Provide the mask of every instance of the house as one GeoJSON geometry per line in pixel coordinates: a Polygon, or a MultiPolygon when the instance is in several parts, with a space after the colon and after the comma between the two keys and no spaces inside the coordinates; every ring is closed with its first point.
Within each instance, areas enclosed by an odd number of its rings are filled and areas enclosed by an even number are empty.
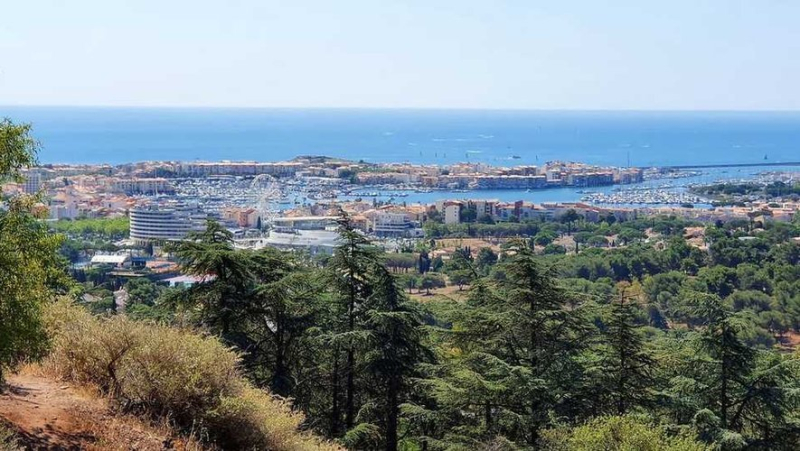
{"type": "Polygon", "coordinates": [[[93,266],[98,265],[110,265],[116,268],[125,268],[131,266],[131,256],[128,254],[97,254],[92,257],[90,264],[93,266]]]}

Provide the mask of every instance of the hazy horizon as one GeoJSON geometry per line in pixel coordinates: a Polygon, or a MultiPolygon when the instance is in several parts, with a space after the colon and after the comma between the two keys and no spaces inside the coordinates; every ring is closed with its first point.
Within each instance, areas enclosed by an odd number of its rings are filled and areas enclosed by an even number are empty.
{"type": "Polygon", "coordinates": [[[360,111],[376,110],[397,111],[444,112],[453,111],[476,112],[485,111],[489,112],[552,113],[643,113],[650,114],[655,113],[676,114],[685,113],[731,114],[762,113],[791,114],[800,113],[800,107],[791,109],[635,109],[567,108],[529,108],[475,107],[434,107],[374,106],[353,107],[347,106],[248,106],[226,105],[114,105],[92,104],[0,104],[0,114],[4,113],[1,108],[79,109],[154,109],[197,110],[276,110],[299,111],[303,110],[360,111]]]}

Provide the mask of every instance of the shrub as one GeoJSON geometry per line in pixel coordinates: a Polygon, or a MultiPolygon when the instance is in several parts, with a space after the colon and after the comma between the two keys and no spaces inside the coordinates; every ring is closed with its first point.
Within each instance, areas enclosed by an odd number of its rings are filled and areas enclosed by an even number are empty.
{"type": "Polygon", "coordinates": [[[684,434],[673,436],[668,435],[663,427],[652,425],[633,416],[612,416],[597,418],[584,425],[570,430],[560,429],[554,429],[543,432],[542,449],[553,450],[590,451],[609,451],[613,450],[626,451],[658,451],[662,450],[675,451],[703,451],[709,448],[705,445],[684,434]]]}
{"type": "Polygon", "coordinates": [[[200,430],[206,438],[225,448],[248,449],[295,450],[337,448],[299,430],[304,417],[292,411],[289,404],[251,386],[242,376],[239,369],[239,356],[219,342],[216,338],[166,326],[136,322],[121,316],[103,318],[94,316],[67,300],[61,300],[49,306],[45,311],[44,320],[52,341],[52,349],[44,364],[45,368],[59,377],[80,383],[96,386],[126,409],[157,419],[168,418],[184,432],[200,430]]]}
{"type": "Polygon", "coordinates": [[[15,433],[9,428],[5,424],[0,423],[0,451],[20,451],[22,448],[18,446],[18,441],[15,433]]]}
{"type": "Polygon", "coordinates": [[[309,450],[333,450],[338,448],[311,435],[297,432],[304,417],[292,412],[289,402],[274,398],[263,391],[246,385],[235,397],[222,397],[218,406],[211,414],[210,422],[222,442],[238,449],[253,448],[264,449],[309,450]],[[266,410],[265,405],[271,406],[266,410]]]}

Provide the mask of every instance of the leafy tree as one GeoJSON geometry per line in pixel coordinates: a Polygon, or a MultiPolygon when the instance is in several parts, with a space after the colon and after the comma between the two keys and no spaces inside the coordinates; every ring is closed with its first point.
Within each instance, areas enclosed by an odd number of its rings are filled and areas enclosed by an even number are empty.
{"type": "Polygon", "coordinates": [[[159,291],[155,284],[146,278],[132,278],[126,283],[124,287],[128,294],[128,304],[142,304],[152,306],[159,295],[159,291]]]}
{"type": "Polygon", "coordinates": [[[483,247],[479,249],[476,259],[476,267],[484,269],[490,267],[496,264],[498,260],[498,256],[491,248],[487,247],[483,247]]]}
{"type": "Polygon", "coordinates": [[[575,241],[576,253],[579,253],[580,245],[588,242],[588,241],[592,236],[591,232],[587,232],[576,232],[573,236],[573,240],[575,241]]]}
{"type": "Polygon", "coordinates": [[[567,234],[571,235],[573,230],[574,224],[582,218],[574,209],[570,209],[559,218],[562,223],[567,225],[567,234]]]}
{"type": "Polygon", "coordinates": [[[423,250],[420,254],[418,260],[418,270],[420,274],[424,274],[431,269],[431,260],[427,251],[423,250]]]}
{"type": "Polygon", "coordinates": [[[711,449],[695,439],[689,434],[685,432],[676,436],[672,434],[665,427],[646,423],[635,416],[621,416],[599,417],[584,425],[567,431],[554,429],[546,431],[541,444],[543,449],[558,450],[587,451],[614,450],[661,451],[703,451],[711,449]]]}
{"type": "Polygon", "coordinates": [[[419,285],[421,289],[426,289],[426,294],[430,295],[430,290],[436,288],[443,288],[447,285],[444,280],[441,276],[434,274],[426,274],[421,280],[419,285]]]}
{"type": "Polygon", "coordinates": [[[546,245],[543,252],[546,254],[551,255],[566,254],[567,250],[566,249],[563,245],[554,244],[550,244],[546,245]]]}
{"type": "MultiPolygon", "coordinates": [[[[60,236],[48,233],[46,226],[34,213],[35,197],[23,196],[6,199],[8,209],[0,212],[0,382],[2,382],[3,371],[23,359],[37,357],[44,349],[46,339],[41,323],[40,308],[53,294],[55,289],[66,283],[58,255],[62,240],[60,236]]],[[[6,118],[0,122],[0,183],[10,180],[20,180],[20,171],[35,164],[36,142],[30,135],[30,125],[16,125],[6,118]]]]}
{"type": "Polygon", "coordinates": [[[543,230],[534,236],[534,241],[536,245],[542,246],[546,246],[552,243],[558,236],[555,232],[548,230],[543,230]]]}

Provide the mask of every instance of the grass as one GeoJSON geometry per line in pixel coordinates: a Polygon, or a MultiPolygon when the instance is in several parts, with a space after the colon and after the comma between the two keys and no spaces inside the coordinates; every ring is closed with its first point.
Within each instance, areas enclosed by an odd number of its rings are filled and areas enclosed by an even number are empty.
{"type": "Polygon", "coordinates": [[[252,386],[241,374],[238,355],[214,338],[191,331],[132,321],[122,316],[106,318],[95,317],[69,301],[61,300],[49,306],[45,312],[45,321],[52,341],[51,352],[42,365],[48,373],[65,380],[96,387],[116,402],[122,410],[155,419],[166,419],[184,434],[198,436],[206,443],[224,448],[245,449],[295,450],[339,449],[338,447],[300,429],[304,417],[292,409],[290,404],[252,386]]]}
{"type": "Polygon", "coordinates": [[[18,444],[17,440],[16,435],[13,430],[8,427],[0,422],[0,451],[17,451],[21,450],[18,444]]]}

